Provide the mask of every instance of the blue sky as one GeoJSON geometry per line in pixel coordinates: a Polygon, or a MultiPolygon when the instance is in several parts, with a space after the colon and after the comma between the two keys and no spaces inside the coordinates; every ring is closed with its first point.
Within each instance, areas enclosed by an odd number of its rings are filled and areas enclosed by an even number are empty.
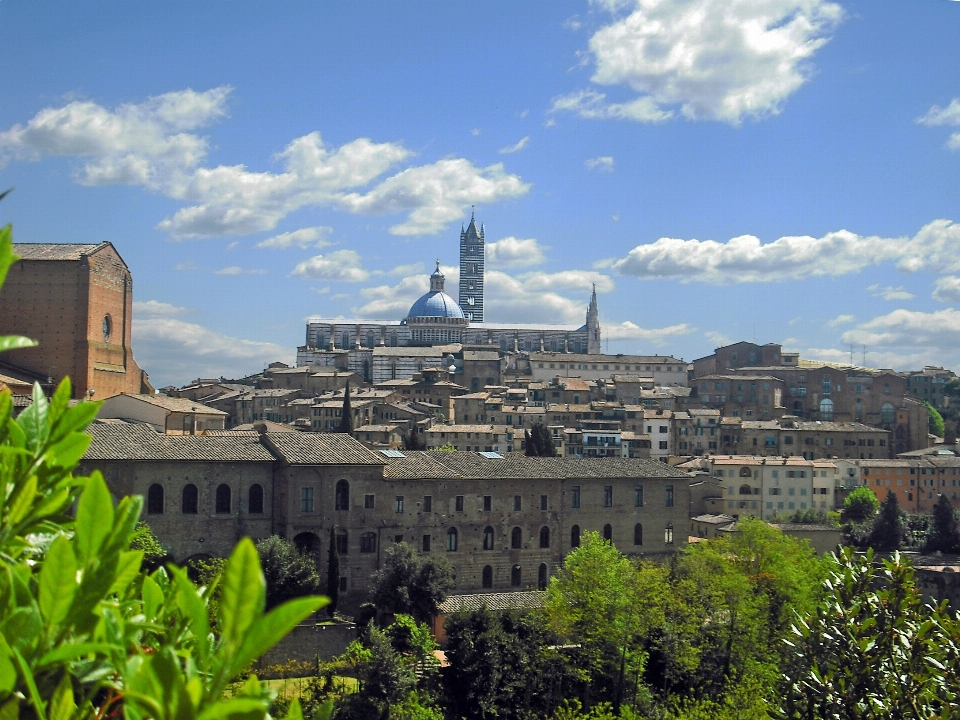
{"type": "Polygon", "coordinates": [[[730,340],[779,342],[812,358],[861,361],[881,367],[960,366],[960,3],[947,0],[638,0],[634,2],[199,3],[37,2],[3,0],[0,14],[0,186],[17,188],[1,205],[18,242],[114,242],[135,278],[135,355],[159,386],[211,375],[252,373],[274,358],[291,361],[309,315],[399,319],[427,285],[426,272],[439,257],[455,289],[458,232],[475,205],[490,247],[487,304],[489,321],[580,322],[596,282],[606,347],[612,352],[669,353],[691,360],[730,340]]]}

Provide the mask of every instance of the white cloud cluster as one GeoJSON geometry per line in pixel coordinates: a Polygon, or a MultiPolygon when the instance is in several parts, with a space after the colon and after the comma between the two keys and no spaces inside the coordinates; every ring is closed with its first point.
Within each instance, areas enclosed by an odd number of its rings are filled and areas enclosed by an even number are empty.
{"type": "Polygon", "coordinates": [[[850,314],[841,314],[831,320],[827,323],[829,327],[837,327],[841,325],[848,324],[852,322],[856,319],[854,315],[850,314]]]}
{"type": "Polygon", "coordinates": [[[356,251],[344,249],[333,252],[326,255],[317,255],[297,264],[291,275],[312,280],[316,279],[330,281],[357,282],[364,282],[370,277],[370,273],[361,267],[361,257],[356,251]]]}
{"type": "Polygon", "coordinates": [[[599,156],[597,157],[588,159],[585,162],[586,167],[590,170],[597,169],[601,171],[610,172],[614,171],[614,158],[611,156],[599,156]]]}
{"type": "Polygon", "coordinates": [[[240,266],[234,265],[232,266],[228,266],[215,271],[214,274],[228,276],[253,275],[262,275],[267,274],[267,270],[263,269],[249,268],[244,268],[240,266]]]}
{"type": "Polygon", "coordinates": [[[158,387],[170,384],[181,385],[196,377],[242,377],[258,371],[271,361],[291,362],[295,353],[292,349],[273,343],[234,338],[178,318],[189,311],[185,308],[154,300],[134,303],[133,341],[139,364],[147,370],[154,385],[158,387]]]}
{"type": "Polygon", "coordinates": [[[127,183],[141,185],[187,204],[157,226],[177,238],[235,235],[272,230],[286,215],[307,206],[331,206],[354,213],[371,214],[406,213],[408,218],[390,230],[399,235],[433,234],[461,216],[472,202],[491,203],[525,194],[530,186],[498,164],[479,169],[465,159],[449,158],[430,164],[408,168],[369,187],[399,163],[409,160],[414,154],[399,143],[377,143],[362,137],[335,148],[328,148],[317,131],[295,139],[275,158],[282,166],[281,172],[251,171],[244,165],[202,167],[209,141],[192,132],[225,115],[229,86],[202,92],[186,90],[149,98],[145,103],[121,105],[111,110],[91,102],[72,102],[60,108],[45,108],[25,124],[0,132],[0,162],[11,158],[38,159],[44,156],[81,157],[86,163],[78,173],[78,181],[85,184],[127,183]]]}
{"type": "Polygon", "coordinates": [[[945,276],[937,279],[932,296],[936,300],[947,303],[960,303],[960,277],[954,276],[945,276]]]}
{"type": "Polygon", "coordinates": [[[328,239],[332,232],[332,228],[328,226],[314,226],[283,233],[271,237],[256,244],[255,248],[267,248],[286,249],[291,247],[308,248],[322,248],[331,244],[328,239]]]}
{"type": "Polygon", "coordinates": [[[892,286],[881,286],[877,283],[867,287],[867,291],[871,293],[874,297],[878,297],[888,301],[901,301],[914,299],[915,295],[906,290],[903,286],[894,287],[892,286]]]}
{"type": "Polygon", "coordinates": [[[78,182],[89,185],[117,183],[139,184],[158,190],[166,190],[172,185],[182,183],[187,174],[205,157],[208,147],[207,139],[188,132],[201,128],[226,115],[226,102],[232,88],[225,86],[198,93],[190,89],[155,96],[140,104],[123,104],[111,111],[90,101],[74,101],[60,108],[45,108],[24,125],[18,124],[0,134],[0,158],[38,159],[43,156],[71,156],[84,158],[88,161],[78,173],[78,182]]]}
{"type": "MultiPolygon", "coordinates": [[[[960,125],[960,98],[954,98],[947,107],[943,108],[935,105],[923,116],[917,118],[917,123],[929,126],[956,126],[960,125]]],[[[955,132],[949,138],[947,144],[951,150],[960,150],[960,132],[955,132]]]]}
{"type": "Polygon", "coordinates": [[[504,147],[499,150],[499,154],[510,154],[518,152],[524,149],[527,145],[529,141],[529,136],[524,136],[515,144],[504,147]]]}
{"type": "Polygon", "coordinates": [[[695,281],[716,284],[775,281],[820,276],[838,276],[853,273],[870,266],[893,262],[902,271],[960,272],[960,224],[947,220],[936,220],[926,225],[912,238],[887,238],[860,235],[844,230],[829,233],[819,238],[807,236],[787,236],[763,245],[756,236],[743,235],[724,242],[662,238],[652,243],[637,246],[623,258],[602,262],[600,267],[611,267],[619,273],[644,278],[672,278],[687,282],[695,281]]]}
{"type": "Polygon", "coordinates": [[[663,345],[666,341],[676,337],[693,333],[696,329],[687,323],[682,323],[662,328],[646,329],[638,326],[630,320],[619,324],[602,324],[602,335],[604,339],[615,340],[641,340],[659,346],[663,345]]]}
{"type": "Polygon", "coordinates": [[[844,16],[840,5],[825,0],[636,0],[632,2],[599,3],[616,14],[629,5],[630,12],[597,31],[589,40],[589,50],[596,67],[591,80],[601,86],[625,86],[639,95],[626,103],[608,102],[604,94],[586,89],[555,99],[552,111],[573,111],[586,118],[616,118],[647,122],[661,121],[673,116],[675,107],[687,119],[721,121],[737,125],[745,118],[777,114],[783,102],[809,78],[809,62],[844,16]]]}
{"type": "Polygon", "coordinates": [[[512,268],[537,265],[542,264],[546,259],[543,247],[536,238],[518,238],[511,235],[495,242],[487,243],[485,247],[485,257],[487,265],[493,268],[512,268]]]}
{"type": "Polygon", "coordinates": [[[539,272],[526,273],[518,277],[523,281],[526,290],[534,292],[556,290],[577,290],[589,293],[594,286],[601,293],[611,292],[615,286],[614,281],[608,276],[596,271],[574,270],[568,270],[551,273],[539,272]]]}
{"type": "Polygon", "coordinates": [[[960,345],[960,311],[951,307],[932,312],[914,311],[899,309],[875,318],[843,334],[840,341],[845,344],[866,345],[872,348],[933,348],[954,354],[960,345]]]}

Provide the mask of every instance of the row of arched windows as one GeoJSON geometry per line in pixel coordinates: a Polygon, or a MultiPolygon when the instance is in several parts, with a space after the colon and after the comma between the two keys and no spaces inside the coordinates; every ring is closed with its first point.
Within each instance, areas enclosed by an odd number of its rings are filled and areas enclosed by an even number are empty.
{"type": "MultiPolygon", "coordinates": [[[[548,568],[545,563],[541,563],[538,569],[538,573],[537,586],[539,590],[545,590],[548,582],[548,568]]],[[[522,569],[520,565],[513,565],[511,568],[511,579],[510,586],[517,588],[522,587],[522,569]]],[[[493,568],[489,565],[485,565],[482,571],[482,588],[488,589],[493,587],[493,568]]]]}
{"type": "MultiPolygon", "coordinates": [[[[147,514],[163,514],[165,505],[164,496],[164,487],[156,482],[149,487],[147,495],[147,514]]],[[[199,492],[197,486],[191,483],[184,486],[182,493],[182,501],[181,506],[183,514],[198,514],[199,492]]],[[[216,488],[215,497],[215,513],[220,514],[230,514],[232,510],[232,491],[229,485],[221,484],[216,488]]],[[[249,489],[248,496],[248,514],[262,514],[264,510],[264,495],[263,486],[254,483],[249,489]]]]}

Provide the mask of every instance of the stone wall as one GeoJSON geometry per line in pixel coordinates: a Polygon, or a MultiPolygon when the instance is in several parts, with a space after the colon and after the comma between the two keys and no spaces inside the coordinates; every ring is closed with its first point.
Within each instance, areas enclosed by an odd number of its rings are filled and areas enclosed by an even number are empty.
{"type": "Polygon", "coordinates": [[[337,623],[335,624],[299,625],[261,658],[255,665],[255,671],[260,678],[277,678],[284,675],[288,677],[301,675],[302,671],[294,670],[294,674],[280,668],[292,662],[311,667],[304,674],[315,672],[317,658],[328,660],[343,653],[349,643],[357,637],[356,625],[352,623],[337,623]]]}

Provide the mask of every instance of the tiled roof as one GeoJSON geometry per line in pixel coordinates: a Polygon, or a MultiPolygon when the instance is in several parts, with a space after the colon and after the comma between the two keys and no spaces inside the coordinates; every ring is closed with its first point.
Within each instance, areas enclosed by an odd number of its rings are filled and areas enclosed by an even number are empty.
{"type": "Polygon", "coordinates": [[[431,428],[426,432],[431,433],[494,433],[505,434],[509,427],[511,430],[513,426],[501,425],[496,425],[457,424],[453,425],[438,425],[431,428]]]}
{"type": "Polygon", "coordinates": [[[184,398],[176,398],[158,394],[138,394],[122,393],[107,399],[108,401],[121,396],[144,402],[173,412],[188,413],[199,413],[217,416],[228,414],[220,410],[207,406],[202,403],[184,398]]]}
{"type": "Polygon", "coordinates": [[[441,613],[447,615],[459,612],[468,612],[477,611],[485,608],[494,611],[501,611],[517,609],[533,609],[542,607],[545,600],[545,591],[524,591],[520,592],[476,594],[470,595],[451,595],[438,607],[441,613]]]}
{"type": "Polygon", "coordinates": [[[41,243],[13,244],[13,252],[24,260],[76,260],[92,254],[100,248],[108,246],[110,244],[105,242],[98,244],[71,244],[41,243]]]}
{"type": "Polygon", "coordinates": [[[694,517],[690,520],[697,522],[723,524],[733,522],[734,518],[724,514],[705,514],[694,517]]]}
{"type": "Polygon", "coordinates": [[[384,460],[374,454],[350,435],[343,433],[268,433],[263,436],[268,446],[277,454],[279,458],[289,464],[300,465],[318,465],[335,464],[358,465],[384,465],[384,460]]]}
{"type": "Polygon", "coordinates": [[[579,459],[530,457],[517,453],[508,453],[501,459],[488,459],[475,452],[422,452],[404,451],[405,458],[387,459],[385,478],[402,479],[435,478],[460,479],[533,479],[642,478],[656,477],[686,480],[688,476],[656,461],[630,458],[597,458],[579,459]]]}
{"type": "Polygon", "coordinates": [[[86,431],[94,438],[84,456],[84,460],[158,460],[181,461],[262,462],[274,462],[274,456],[261,444],[258,436],[236,433],[230,436],[178,436],[158,434],[149,425],[142,423],[123,423],[94,421],[86,431]]]}
{"type": "Polygon", "coordinates": [[[395,431],[401,427],[399,424],[384,424],[378,425],[372,424],[370,425],[364,425],[354,429],[354,433],[365,432],[390,432],[395,431]]]}

